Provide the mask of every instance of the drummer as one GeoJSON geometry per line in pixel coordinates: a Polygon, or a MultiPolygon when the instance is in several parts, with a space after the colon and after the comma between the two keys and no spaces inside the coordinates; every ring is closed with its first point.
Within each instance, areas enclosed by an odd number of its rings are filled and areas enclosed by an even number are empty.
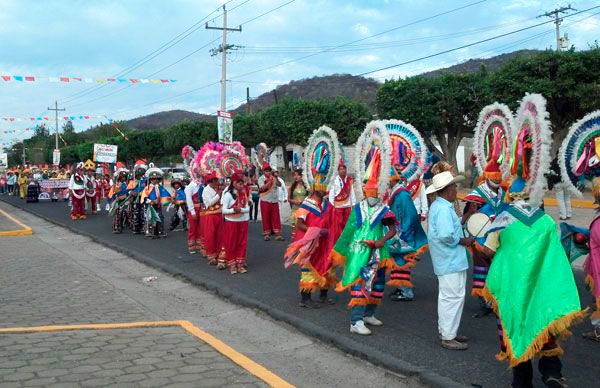
{"type": "Polygon", "coordinates": [[[480,180],[484,180],[474,190],[463,199],[466,203],[463,213],[462,221],[464,225],[468,225],[467,231],[470,235],[475,238],[475,244],[469,248],[473,261],[473,274],[472,295],[479,298],[481,310],[473,316],[477,318],[489,315],[492,311],[490,307],[485,303],[482,297],[482,291],[491,263],[491,257],[484,255],[482,246],[484,242],[482,238],[489,226],[500,213],[508,206],[506,202],[506,192],[502,187],[503,175],[497,162],[492,159],[487,164],[480,180]],[[469,223],[469,219],[475,214],[479,215],[469,223]]]}

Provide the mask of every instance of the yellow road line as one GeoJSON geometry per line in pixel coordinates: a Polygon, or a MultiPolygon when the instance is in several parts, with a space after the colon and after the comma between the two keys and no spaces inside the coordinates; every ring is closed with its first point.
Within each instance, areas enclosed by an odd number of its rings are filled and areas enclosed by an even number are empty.
{"type": "Polygon", "coordinates": [[[295,387],[272,372],[231,347],[217,338],[202,330],[195,326],[191,322],[184,320],[177,321],[164,321],[142,322],[121,323],[58,325],[10,328],[0,328],[0,334],[14,334],[48,332],[63,331],[87,330],[127,329],[134,328],[157,327],[168,327],[179,326],[188,333],[206,343],[220,353],[250,373],[263,381],[273,387],[295,387]]]}
{"type": "Polygon", "coordinates": [[[0,213],[18,225],[22,227],[22,229],[9,231],[0,231],[0,236],[13,236],[30,235],[33,233],[31,228],[12,216],[6,212],[2,209],[0,209],[0,213]]]}

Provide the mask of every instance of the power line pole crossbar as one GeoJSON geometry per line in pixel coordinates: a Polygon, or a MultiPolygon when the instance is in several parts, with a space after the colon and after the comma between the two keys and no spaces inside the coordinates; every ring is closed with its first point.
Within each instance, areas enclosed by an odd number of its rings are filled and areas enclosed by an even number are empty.
{"type": "MultiPolygon", "coordinates": [[[[577,11],[576,9],[572,8],[570,4],[565,7],[560,7],[553,10],[540,15],[537,17],[546,17],[553,18],[556,30],[556,51],[561,51],[562,43],[563,38],[561,38],[560,31],[560,25],[563,20],[559,15],[561,14],[568,13],[569,10],[577,11]]],[[[565,36],[565,42],[567,39],[565,36]]]]}
{"type": "Polygon", "coordinates": [[[227,28],[227,13],[226,6],[223,4],[223,27],[215,27],[209,26],[207,21],[205,28],[207,29],[218,30],[222,31],[222,44],[217,48],[210,51],[212,56],[216,56],[220,52],[222,56],[221,61],[221,98],[220,110],[224,112],[226,111],[226,83],[227,79],[226,76],[227,51],[239,48],[235,45],[227,44],[227,31],[237,32],[241,32],[242,30],[241,24],[238,28],[227,28]]]}

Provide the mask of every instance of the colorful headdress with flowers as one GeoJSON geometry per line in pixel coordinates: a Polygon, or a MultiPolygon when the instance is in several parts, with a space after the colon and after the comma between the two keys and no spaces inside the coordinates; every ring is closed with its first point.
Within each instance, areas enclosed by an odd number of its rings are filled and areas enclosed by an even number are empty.
{"type": "Polygon", "coordinates": [[[306,186],[309,187],[314,191],[322,191],[326,192],[330,183],[334,178],[342,156],[342,153],[336,132],[327,126],[322,126],[311,134],[305,152],[303,174],[303,180],[306,186]]]}
{"type": "Polygon", "coordinates": [[[356,143],[355,160],[355,170],[357,175],[356,182],[359,196],[374,197],[382,198],[387,190],[390,178],[391,158],[391,145],[389,133],[386,128],[383,121],[370,121],[356,143]]]}
{"type": "Polygon", "coordinates": [[[545,174],[549,171],[552,136],[545,98],[539,94],[526,94],[522,100],[518,111],[515,125],[516,131],[512,149],[511,162],[511,173],[514,180],[510,189],[511,197],[528,197],[532,205],[537,206],[541,204],[546,190],[546,179],[545,174]]]}
{"type": "Polygon", "coordinates": [[[204,144],[197,152],[194,159],[195,163],[199,167],[203,174],[210,172],[216,172],[218,169],[218,165],[217,161],[220,156],[220,153],[224,150],[225,146],[220,143],[211,141],[204,144]]]}
{"type": "Polygon", "coordinates": [[[418,131],[410,124],[406,123],[401,120],[385,120],[381,122],[389,134],[391,146],[391,158],[390,179],[394,182],[403,178],[410,181],[419,176],[424,170],[427,160],[428,154],[428,150],[424,140],[418,131]]]}
{"type": "Polygon", "coordinates": [[[483,108],[480,113],[477,125],[474,131],[474,151],[476,158],[476,165],[480,175],[484,179],[488,179],[496,181],[500,181],[506,178],[510,175],[510,168],[511,152],[513,144],[513,136],[515,129],[513,114],[508,106],[496,102],[483,108]]]}
{"type": "Polygon", "coordinates": [[[230,177],[237,171],[243,171],[245,167],[249,164],[249,160],[246,154],[245,149],[239,141],[237,141],[225,146],[221,151],[216,159],[217,173],[220,178],[230,177]]]}
{"type": "Polygon", "coordinates": [[[562,182],[566,184],[572,192],[581,197],[582,193],[578,187],[578,182],[581,177],[592,180],[600,175],[600,109],[588,114],[576,122],[572,125],[560,148],[558,160],[561,172],[562,182]]]}

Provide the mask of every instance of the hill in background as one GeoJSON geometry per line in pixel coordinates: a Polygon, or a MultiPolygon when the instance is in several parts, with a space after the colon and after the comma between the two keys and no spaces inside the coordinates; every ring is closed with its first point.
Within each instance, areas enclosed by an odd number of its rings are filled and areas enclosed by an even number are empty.
{"type": "MultiPolygon", "coordinates": [[[[327,76],[315,77],[292,81],[287,84],[278,86],[270,92],[264,93],[250,101],[249,108],[245,103],[236,108],[233,112],[244,112],[248,110],[254,113],[266,108],[285,98],[305,99],[309,100],[322,99],[333,99],[337,97],[346,97],[362,101],[375,113],[376,96],[380,83],[374,79],[355,76],[348,74],[336,74],[327,76]]],[[[131,128],[142,130],[164,128],[171,126],[185,120],[198,121],[215,119],[211,116],[182,110],[171,110],[140,117],[124,122],[131,128]]],[[[484,59],[471,59],[459,64],[421,74],[426,77],[433,77],[443,72],[450,72],[457,73],[478,71],[483,66],[492,71],[497,69],[508,60],[518,56],[527,56],[540,52],[537,50],[520,50],[484,59]]]]}

